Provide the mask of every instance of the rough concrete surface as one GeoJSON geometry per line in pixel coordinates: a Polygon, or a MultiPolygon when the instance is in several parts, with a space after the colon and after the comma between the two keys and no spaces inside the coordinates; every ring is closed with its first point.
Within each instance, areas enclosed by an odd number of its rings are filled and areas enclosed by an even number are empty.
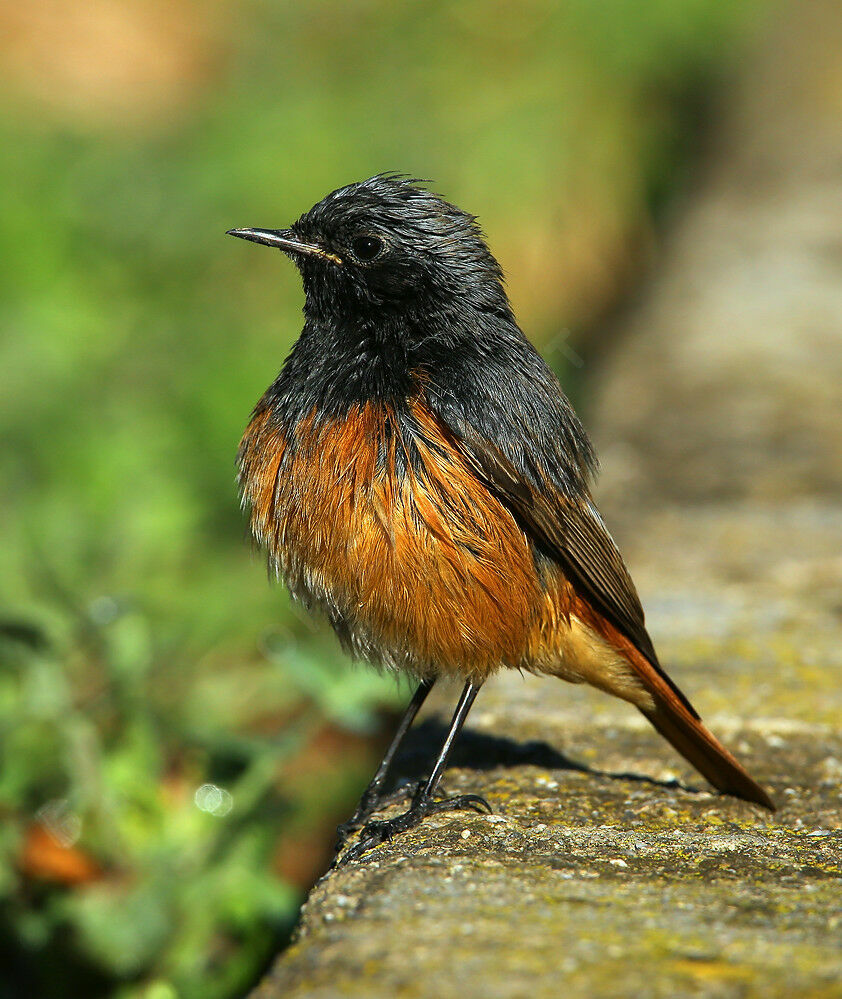
{"type": "MultiPolygon", "coordinates": [[[[713,793],[632,708],[585,688],[514,674],[497,677],[482,691],[445,783],[448,791],[482,793],[495,814],[444,814],[321,880],[303,910],[298,936],[254,994],[261,999],[309,997],[606,997],[611,996],[842,997],[842,503],[842,241],[842,6],[821,2],[793,5],[748,75],[713,169],[672,241],[660,270],[596,382],[595,425],[606,471],[602,503],[638,584],[661,659],[712,727],[774,793],[777,815],[713,793]]],[[[413,744],[431,749],[441,729],[441,696],[413,744]]]]}

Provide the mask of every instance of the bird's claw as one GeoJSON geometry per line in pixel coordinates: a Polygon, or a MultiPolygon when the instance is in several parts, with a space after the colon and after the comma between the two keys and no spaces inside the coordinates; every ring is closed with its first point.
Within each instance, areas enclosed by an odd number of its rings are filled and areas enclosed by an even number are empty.
{"type": "Polygon", "coordinates": [[[482,814],[492,814],[493,810],[489,803],[481,796],[473,794],[466,794],[430,802],[429,814],[434,814],[440,812],[454,810],[474,810],[482,814]]]}
{"type": "Polygon", "coordinates": [[[474,794],[467,794],[438,800],[428,799],[415,800],[409,811],[388,820],[378,820],[367,823],[362,829],[358,841],[336,862],[335,866],[341,867],[360,859],[366,852],[383,843],[391,840],[394,836],[417,826],[426,816],[448,811],[471,810],[488,814],[492,813],[492,808],[484,798],[474,794]]]}
{"type": "Polygon", "coordinates": [[[380,796],[375,794],[362,798],[353,816],[345,822],[339,825],[336,830],[337,838],[334,851],[339,852],[345,845],[352,833],[364,827],[370,817],[376,812],[384,809],[394,804],[401,803],[407,800],[414,800],[423,786],[424,781],[406,782],[389,794],[380,796]]]}

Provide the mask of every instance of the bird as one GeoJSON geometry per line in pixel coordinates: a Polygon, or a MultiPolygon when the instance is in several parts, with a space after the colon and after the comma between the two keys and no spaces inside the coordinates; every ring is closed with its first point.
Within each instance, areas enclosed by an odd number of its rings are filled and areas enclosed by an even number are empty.
{"type": "Polygon", "coordinates": [[[295,599],[327,620],[350,655],[414,678],[418,685],[394,738],[352,817],[339,830],[338,850],[360,831],[344,862],[417,825],[429,814],[454,809],[490,810],[486,799],[472,793],[443,799],[436,791],[450,751],[485,680],[505,668],[591,685],[631,703],[717,790],[774,810],[771,797],[709,730],[658,660],[634,583],[591,495],[598,462],[588,435],[553,372],[517,324],[497,259],[492,255],[477,219],[432,191],[428,183],[397,173],[382,173],[331,192],[286,229],[239,228],[228,234],[280,250],[298,266],[304,289],[304,326],[277,375],[252,412],[237,455],[239,486],[254,537],[295,599]],[[443,744],[405,811],[390,820],[373,818],[387,800],[383,788],[399,746],[436,680],[456,677],[464,685],[443,744]]]}

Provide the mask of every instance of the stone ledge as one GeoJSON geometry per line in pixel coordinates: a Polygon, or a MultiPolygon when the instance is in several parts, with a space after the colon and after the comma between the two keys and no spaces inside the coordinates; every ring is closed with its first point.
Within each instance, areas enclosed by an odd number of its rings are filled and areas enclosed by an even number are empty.
{"type": "MultiPolygon", "coordinates": [[[[434,816],[420,828],[321,880],[304,909],[300,936],[256,994],[261,997],[397,996],[556,996],[561,987],[569,997],[653,995],[841,995],[842,817],[839,804],[842,738],[799,733],[767,738],[745,731],[730,731],[752,768],[770,779],[782,809],[773,818],[748,805],[699,790],[701,783],[681,768],[682,785],[639,776],[641,770],[662,773],[664,747],[653,733],[610,723],[585,724],[564,734],[564,745],[588,745],[603,761],[600,771],[521,764],[480,771],[459,769],[447,775],[449,790],[483,792],[495,807],[495,815],[434,816]]],[[[502,710],[516,679],[502,679],[488,699],[502,710]]]]}

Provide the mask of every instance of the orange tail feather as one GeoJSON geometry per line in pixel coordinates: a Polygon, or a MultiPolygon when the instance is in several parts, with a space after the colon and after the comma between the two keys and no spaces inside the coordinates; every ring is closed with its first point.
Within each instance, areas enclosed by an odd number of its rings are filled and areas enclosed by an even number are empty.
{"type": "Polygon", "coordinates": [[[737,760],[715,737],[698,718],[693,718],[681,702],[664,699],[655,694],[656,707],[652,711],[641,709],[643,713],[660,734],[683,756],[720,791],[758,804],[774,812],[776,807],[768,794],[747,772],[737,760]]]}
{"type": "Polygon", "coordinates": [[[610,622],[582,600],[578,602],[576,614],[587,621],[618,651],[627,659],[639,680],[652,699],[653,707],[637,705],[644,715],[665,739],[720,791],[760,805],[772,811],[776,811],[776,806],[768,794],[706,727],[687,698],[657,663],[653,662],[610,622]]]}

